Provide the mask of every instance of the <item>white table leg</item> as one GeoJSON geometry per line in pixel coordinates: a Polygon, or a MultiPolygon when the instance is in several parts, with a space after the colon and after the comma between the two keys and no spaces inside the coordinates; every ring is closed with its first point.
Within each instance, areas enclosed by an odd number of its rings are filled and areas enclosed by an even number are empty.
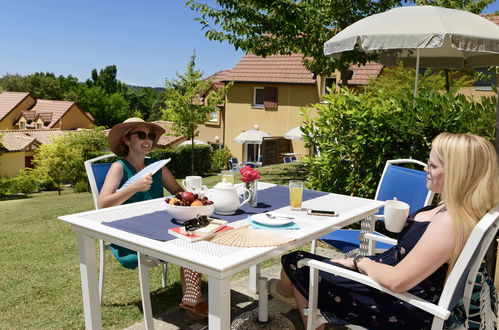
{"type": "Polygon", "coordinates": [[[144,321],[146,330],[154,329],[153,317],[152,312],[149,287],[148,284],[148,268],[146,265],[146,256],[138,251],[139,267],[139,274],[141,294],[143,309],[144,317],[144,321]]]}
{"type": "Polygon", "coordinates": [[[249,280],[249,291],[253,293],[258,293],[259,288],[260,268],[260,264],[258,264],[250,267],[249,280]]]}
{"type": "Polygon", "coordinates": [[[80,270],[82,289],[85,324],[86,329],[102,329],[101,309],[99,294],[96,262],[96,257],[95,240],[90,237],[81,234],[77,234],[79,248],[80,264],[80,270]]]}
{"type": "Polygon", "coordinates": [[[230,326],[230,308],[231,304],[230,297],[230,277],[222,279],[217,279],[209,276],[208,281],[209,286],[208,288],[209,316],[208,325],[209,329],[229,330],[230,326]]]}

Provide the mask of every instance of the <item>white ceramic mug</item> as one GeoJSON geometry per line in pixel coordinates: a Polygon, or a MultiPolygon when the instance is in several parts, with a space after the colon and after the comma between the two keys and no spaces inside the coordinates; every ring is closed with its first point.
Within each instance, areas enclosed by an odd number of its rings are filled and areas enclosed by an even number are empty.
{"type": "Polygon", "coordinates": [[[202,177],[200,176],[188,176],[183,180],[182,181],[182,186],[183,186],[185,190],[195,193],[199,194],[200,196],[204,196],[205,192],[209,189],[206,186],[202,185],[202,177]]]}
{"type": "Polygon", "coordinates": [[[398,200],[386,200],[384,208],[384,217],[385,227],[388,231],[396,233],[401,232],[404,226],[406,221],[409,214],[409,210],[410,206],[408,204],[398,200]]]}

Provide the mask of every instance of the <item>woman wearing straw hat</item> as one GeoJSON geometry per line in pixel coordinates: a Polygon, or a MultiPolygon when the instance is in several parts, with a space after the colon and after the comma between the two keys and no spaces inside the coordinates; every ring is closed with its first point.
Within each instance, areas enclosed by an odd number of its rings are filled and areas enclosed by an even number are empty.
{"type": "MultiPolygon", "coordinates": [[[[183,191],[182,187],[178,184],[170,170],[166,166],[153,175],[149,174],[122,189],[117,191],[127,180],[145,167],[158,160],[153,158],[146,158],[146,156],[157,143],[160,137],[165,131],[162,127],[154,123],[150,123],[138,118],[130,118],[114,126],[109,133],[108,142],[110,150],[122,158],[112,164],[108,172],[99,197],[99,207],[102,208],[163,197],[163,187],[173,194],[183,191]]],[[[201,274],[182,267],[180,275],[184,295],[180,306],[186,310],[189,317],[200,319],[206,319],[208,309],[206,301],[201,292],[201,274]]],[[[111,248],[116,259],[126,268],[135,269],[138,265],[137,252],[112,244],[111,248]]]]}

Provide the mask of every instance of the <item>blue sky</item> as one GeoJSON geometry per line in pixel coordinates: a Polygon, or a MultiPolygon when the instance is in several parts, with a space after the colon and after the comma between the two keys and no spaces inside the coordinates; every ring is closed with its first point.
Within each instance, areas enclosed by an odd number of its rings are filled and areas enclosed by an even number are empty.
{"type": "MultiPolygon", "coordinates": [[[[52,72],[57,75],[73,75],[81,81],[88,79],[93,68],[101,69],[108,65],[116,64],[118,71],[118,79],[129,84],[155,87],[164,86],[165,80],[175,78],[177,73],[183,73],[193,51],[197,54],[196,65],[206,76],[223,69],[231,69],[243,55],[243,51],[237,51],[228,43],[211,42],[205,38],[200,24],[194,21],[196,14],[184,6],[184,0],[0,0],[0,77],[8,73],[25,75],[37,72],[52,72]]],[[[484,13],[499,11],[499,1],[495,1],[484,13]]]]}

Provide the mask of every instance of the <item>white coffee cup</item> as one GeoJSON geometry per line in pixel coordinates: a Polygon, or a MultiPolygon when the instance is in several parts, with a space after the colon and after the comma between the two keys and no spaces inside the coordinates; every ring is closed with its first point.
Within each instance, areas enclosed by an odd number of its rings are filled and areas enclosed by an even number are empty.
{"type": "Polygon", "coordinates": [[[208,189],[206,186],[202,185],[202,177],[200,176],[188,176],[183,180],[182,181],[182,186],[183,186],[185,190],[195,193],[199,194],[199,195],[203,196],[208,189]]]}
{"type": "Polygon", "coordinates": [[[384,217],[385,227],[388,231],[396,233],[401,232],[404,226],[406,221],[409,214],[409,210],[410,206],[408,204],[398,200],[386,200],[384,208],[384,217]]]}

